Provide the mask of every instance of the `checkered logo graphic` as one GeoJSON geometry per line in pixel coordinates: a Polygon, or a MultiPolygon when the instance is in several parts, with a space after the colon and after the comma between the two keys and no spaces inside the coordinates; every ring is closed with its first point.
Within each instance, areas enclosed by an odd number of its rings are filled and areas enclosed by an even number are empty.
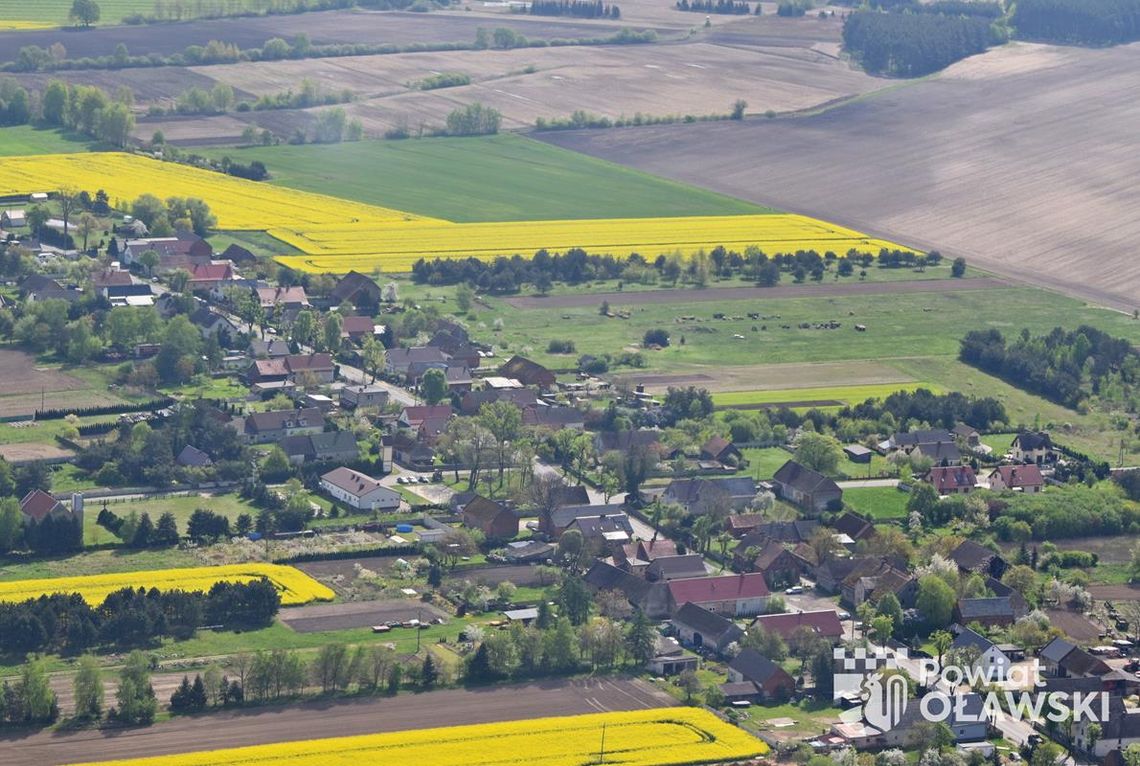
{"type": "Polygon", "coordinates": [[[908,658],[906,649],[894,650],[880,647],[868,648],[859,647],[851,649],[836,648],[833,653],[835,671],[834,675],[833,694],[836,700],[857,697],[863,703],[843,718],[854,718],[885,732],[899,724],[908,706],[909,697],[906,679],[902,674],[886,672],[899,669],[898,660],[908,658]]]}

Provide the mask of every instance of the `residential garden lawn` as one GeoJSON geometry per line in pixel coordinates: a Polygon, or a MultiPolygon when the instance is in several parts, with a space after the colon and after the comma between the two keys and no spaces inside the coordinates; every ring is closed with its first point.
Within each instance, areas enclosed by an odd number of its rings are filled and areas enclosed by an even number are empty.
{"type": "Polygon", "coordinates": [[[189,382],[181,385],[162,388],[160,393],[181,398],[192,399],[246,399],[249,394],[249,389],[240,383],[235,375],[218,378],[205,375],[199,375],[189,382]]]}
{"type": "MultiPolygon", "coordinates": [[[[139,514],[148,513],[155,525],[162,514],[169,512],[175,515],[180,534],[185,534],[188,520],[195,510],[201,508],[225,516],[233,522],[244,513],[256,518],[259,510],[234,494],[202,495],[201,494],[170,496],[108,503],[106,508],[123,518],[133,512],[139,514]]],[[[119,539],[95,523],[102,504],[99,500],[90,500],[84,515],[84,537],[87,544],[98,544],[119,543],[119,539]]]]}
{"type": "MultiPolygon", "coordinates": [[[[0,444],[16,444],[39,443],[55,444],[55,437],[71,430],[72,426],[68,421],[62,418],[36,421],[34,425],[22,426],[17,427],[11,423],[0,423],[0,444]]],[[[78,425],[90,425],[109,422],[116,422],[120,415],[102,415],[98,416],[80,417],[78,425]]]]}
{"type": "MultiPolygon", "coordinates": [[[[26,126],[14,126],[0,129],[0,157],[41,154],[73,153],[89,151],[95,149],[95,144],[85,137],[71,134],[66,134],[59,130],[43,129],[26,126]]],[[[5,18],[4,7],[10,0],[0,0],[0,19],[5,18]]],[[[21,6],[29,9],[38,7],[40,3],[22,2],[21,6]]],[[[8,22],[0,21],[0,31],[4,30],[8,22]]]]}
{"type": "Polygon", "coordinates": [[[741,450],[745,458],[749,463],[745,471],[750,476],[760,479],[770,479],[781,466],[793,457],[792,453],[780,447],[768,447],[766,448],[746,448],[741,450]]]}
{"type": "Polygon", "coordinates": [[[843,500],[856,511],[877,520],[905,518],[908,494],[893,487],[846,488],[843,493],[843,500]]]}
{"type": "Polygon", "coordinates": [[[754,705],[739,712],[741,717],[739,723],[742,728],[751,732],[768,731],[799,733],[817,733],[828,728],[839,719],[840,709],[814,700],[805,700],[799,704],[789,703],[774,705],[754,705]],[[794,726],[780,729],[772,729],[767,722],[779,718],[789,718],[796,722],[794,726]]]}
{"type": "Polygon", "coordinates": [[[999,457],[1007,452],[1010,448],[1016,433],[995,433],[981,435],[981,442],[992,449],[994,455],[999,457]]]}
{"type": "Polygon", "coordinates": [[[511,134],[475,138],[434,138],[400,141],[366,141],[327,146],[283,146],[202,151],[216,159],[226,155],[243,163],[260,159],[272,174],[272,183],[458,222],[750,214],[766,212],[766,208],[650,175],[511,134]]]}

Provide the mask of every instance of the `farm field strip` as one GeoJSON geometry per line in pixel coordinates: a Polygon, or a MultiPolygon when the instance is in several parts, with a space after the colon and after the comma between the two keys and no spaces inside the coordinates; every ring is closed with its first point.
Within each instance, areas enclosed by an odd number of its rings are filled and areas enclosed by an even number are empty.
{"type": "Polygon", "coordinates": [[[541,766],[576,766],[592,762],[604,752],[605,762],[634,766],[663,766],[742,760],[768,752],[766,744],[703,710],[677,708],[596,714],[312,740],[187,754],[104,762],[105,766],[244,766],[271,763],[281,766],[354,766],[360,763],[408,762],[428,766],[461,766],[475,762],[483,766],[532,763],[541,766]]]}
{"type": "Polygon", "coordinates": [[[98,605],[111,593],[127,587],[166,590],[207,591],[217,582],[249,582],[265,576],[281,594],[281,603],[287,606],[334,599],[335,595],[330,589],[294,567],[260,563],[249,564],[139,571],[122,573],[41,579],[19,580],[0,583],[0,602],[17,602],[52,594],[79,593],[89,604],[98,605]]]}
{"type": "Polygon", "coordinates": [[[344,272],[351,269],[368,271],[377,266],[398,270],[407,269],[419,258],[448,257],[490,258],[499,255],[530,254],[542,248],[557,252],[579,247],[591,252],[608,252],[621,257],[637,251],[648,258],[675,252],[688,255],[720,245],[739,251],[753,244],[768,253],[813,249],[817,251],[877,253],[881,248],[900,249],[900,245],[867,237],[858,232],[802,216],[786,214],[511,222],[440,225],[421,223],[408,227],[382,225],[322,226],[296,230],[270,229],[269,234],[309,255],[281,257],[278,261],[298,270],[344,272]]]}
{"type": "Polygon", "coordinates": [[[773,404],[803,402],[839,402],[847,405],[858,403],[870,398],[883,398],[899,391],[913,391],[919,388],[926,388],[936,393],[941,393],[943,389],[935,384],[913,383],[893,383],[857,386],[815,387],[775,390],[728,391],[713,393],[713,402],[719,406],[730,406],[756,404],[773,404]]]}
{"type": "MultiPolygon", "coordinates": [[[[33,29],[58,26],[68,23],[73,0],[0,0],[0,29],[33,29]],[[14,23],[20,26],[7,26],[14,23]]],[[[105,25],[117,23],[130,14],[155,12],[155,3],[151,0],[100,0],[100,22],[105,25]]],[[[252,7],[251,3],[238,0],[242,7],[252,7]]],[[[234,0],[229,0],[229,6],[235,6],[234,0]]]]}
{"type": "Polygon", "coordinates": [[[0,195],[55,190],[64,178],[67,184],[90,191],[104,189],[118,206],[146,193],[200,198],[208,202],[222,230],[264,231],[307,255],[278,257],[279,262],[302,271],[372,271],[376,266],[393,271],[408,270],[418,258],[445,257],[491,258],[500,255],[531,254],[541,249],[564,251],[575,247],[622,256],[639,252],[649,258],[673,252],[689,255],[719,245],[740,251],[753,244],[770,253],[811,249],[845,254],[852,249],[866,254],[901,246],[846,228],[799,215],[777,214],[491,222],[458,224],[336,198],[253,182],[205,170],[122,153],[83,154],[12,157],[0,165],[0,195]]]}
{"type": "Polygon", "coordinates": [[[0,196],[55,190],[63,183],[92,192],[103,188],[115,203],[126,203],[147,192],[163,198],[168,196],[197,197],[209,203],[221,229],[258,231],[276,227],[337,226],[364,220],[394,224],[428,220],[416,215],[328,196],[263,184],[188,166],[164,162],[126,153],[87,153],[80,154],[9,157],[0,164],[0,196]]]}

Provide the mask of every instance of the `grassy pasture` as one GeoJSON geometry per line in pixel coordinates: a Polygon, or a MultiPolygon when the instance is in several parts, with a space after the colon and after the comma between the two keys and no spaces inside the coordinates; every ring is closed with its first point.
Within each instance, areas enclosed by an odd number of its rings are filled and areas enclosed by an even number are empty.
{"type": "MultiPolygon", "coordinates": [[[[68,24],[72,0],[0,0],[0,29],[29,29],[68,24]],[[20,22],[40,22],[34,25],[20,22]]],[[[153,13],[155,6],[154,0],[100,0],[100,25],[117,24],[126,16],[138,13],[153,13]]],[[[240,4],[244,7],[252,7],[252,3],[247,0],[240,4]]],[[[235,6],[234,0],[228,0],[227,4],[230,8],[235,6]]]]}
{"type": "MultiPolygon", "coordinates": [[[[85,137],[69,134],[56,130],[40,129],[25,125],[0,128],[0,156],[17,156],[41,154],[76,153],[92,150],[93,143],[85,137]]],[[[4,22],[0,20],[0,32],[4,29],[4,22]]]]}
{"type": "Polygon", "coordinates": [[[772,212],[762,207],[557,148],[519,136],[508,134],[479,138],[439,138],[399,141],[371,141],[325,146],[310,145],[245,148],[202,152],[215,157],[226,155],[244,164],[257,159],[266,164],[275,184],[459,222],[751,214],[772,212]]]}
{"type": "Polygon", "coordinates": [[[941,392],[940,386],[916,383],[890,383],[875,385],[823,387],[818,388],[808,386],[796,389],[737,391],[730,391],[713,394],[714,404],[723,407],[810,402],[838,402],[844,404],[852,404],[861,402],[869,398],[884,398],[897,391],[904,390],[910,391],[922,387],[941,392]]]}
{"type": "MultiPolygon", "coordinates": [[[[187,522],[194,511],[200,508],[225,516],[233,523],[242,512],[256,518],[258,510],[235,495],[229,494],[214,495],[192,495],[149,498],[143,500],[108,503],[106,508],[123,518],[133,512],[140,514],[147,513],[155,524],[163,514],[169,512],[173,514],[178,524],[179,532],[185,535],[187,522]]],[[[105,544],[119,541],[113,534],[95,523],[102,504],[97,500],[92,500],[88,505],[84,518],[84,541],[89,544],[105,544]]]]}

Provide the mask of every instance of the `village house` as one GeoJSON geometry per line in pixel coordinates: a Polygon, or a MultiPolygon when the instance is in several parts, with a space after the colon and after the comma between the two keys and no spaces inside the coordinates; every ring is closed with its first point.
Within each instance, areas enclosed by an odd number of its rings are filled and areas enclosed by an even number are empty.
{"type": "Polygon", "coordinates": [[[241,332],[240,328],[226,316],[213,310],[204,304],[189,315],[189,320],[198,330],[203,339],[215,338],[223,346],[233,342],[241,332]]]}
{"type": "Polygon", "coordinates": [[[385,356],[385,373],[389,375],[403,378],[407,376],[413,365],[417,365],[421,377],[424,370],[433,368],[446,369],[447,364],[451,357],[438,348],[424,347],[414,347],[410,348],[393,348],[388,350],[385,356]]]}
{"type": "Polygon", "coordinates": [[[364,316],[347,316],[342,319],[341,336],[360,346],[369,338],[380,340],[381,336],[385,334],[386,329],[384,325],[378,324],[370,317],[364,316]]]}
{"type": "Polygon", "coordinates": [[[385,487],[378,481],[360,472],[344,467],[340,467],[321,475],[320,486],[333,498],[348,505],[354,509],[371,511],[384,510],[396,510],[400,507],[401,495],[391,488],[385,487]]]}
{"type": "Polygon", "coordinates": [[[462,506],[460,510],[463,525],[468,528],[480,530],[486,538],[501,540],[514,538],[519,532],[519,518],[515,513],[496,502],[484,497],[477,495],[462,506]]]}
{"type": "Polygon", "coordinates": [[[845,511],[837,517],[833,519],[830,525],[837,533],[845,535],[856,542],[873,537],[876,533],[875,528],[869,519],[850,511],[845,511]]]}
{"type": "Polygon", "coordinates": [[[515,355],[499,368],[499,375],[504,377],[513,378],[528,386],[532,386],[542,390],[549,390],[555,388],[556,380],[555,374],[543,366],[521,356],[515,355]]]}
{"type": "Polygon", "coordinates": [[[30,490],[20,501],[19,506],[25,525],[32,525],[40,523],[49,516],[59,519],[71,518],[71,513],[65,505],[48,493],[40,489],[30,490]]]}
{"type": "Polygon", "coordinates": [[[633,530],[627,515],[622,513],[603,516],[580,516],[575,518],[566,529],[576,530],[582,535],[583,541],[589,544],[596,550],[604,550],[615,544],[625,544],[633,538],[633,530]]]}
{"type": "Polygon", "coordinates": [[[960,451],[956,443],[952,441],[921,443],[912,448],[909,452],[910,457],[929,460],[933,466],[957,466],[961,464],[962,460],[960,451]]]}
{"type": "Polygon", "coordinates": [[[358,407],[383,407],[387,405],[389,398],[389,391],[385,388],[373,385],[356,385],[344,387],[340,392],[340,407],[348,409],[354,409],[358,407]]]}
{"type": "Polygon", "coordinates": [[[715,478],[699,478],[674,479],[668,486],[662,496],[664,502],[680,505],[690,514],[702,515],[711,511],[743,510],[755,499],[757,491],[755,481],[750,477],[715,478]]]}
{"type": "MultiPolygon", "coordinates": [[[[899,722],[887,731],[882,731],[863,721],[832,724],[831,732],[841,743],[859,750],[889,748],[914,749],[929,736],[919,700],[911,700],[899,722]]],[[[945,722],[956,743],[985,741],[989,733],[989,722],[983,714],[983,701],[981,695],[972,694],[954,695],[949,704],[950,713],[945,722]]]]}
{"type": "Polygon", "coordinates": [[[951,432],[955,439],[968,448],[975,449],[981,446],[980,434],[979,431],[964,423],[958,423],[951,432]]]}
{"type": "Polygon", "coordinates": [[[640,540],[611,547],[613,564],[621,569],[644,577],[651,563],[659,558],[679,556],[677,543],[659,536],[649,540],[640,540]]]}
{"type": "Polygon", "coordinates": [[[743,459],[743,455],[734,443],[720,436],[713,436],[700,448],[700,459],[720,463],[726,465],[739,465],[743,459]]]}
{"type": "Polygon", "coordinates": [[[913,607],[917,596],[918,584],[917,578],[904,569],[897,568],[889,562],[880,560],[857,568],[843,580],[840,588],[841,602],[850,607],[856,608],[866,601],[876,601],[888,593],[893,593],[898,599],[903,609],[913,607]]]}
{"type": "Polygon", "coordinates": [[[391,460],[404,467],[414,470],[429,470],[434,466],[435,458],[435,452],[432,446],[426,443],[417,436],[401,432],[388,436],[384,436],[385,444],[391,448],[391,460]]]}
{"type": "Polygon", "coordinates": [[[646,567],[644,575],[646,579],[652,582],[699,577],[705,577],[708,573],[702,556],[698,554],[686,554],[682,555],[667,555],[654,557],[646,567]]]}
{"type": "Polygon", "coordinates": [[[557,539],[578,519],[586,519],[619,516],[626,519],[628,525],[628,519],[621,504],[590,505],[587,500],[587,504],[571,504],[559,505],[553,508],[545,508],[540,510],[539,519],[539,530],[553,539],[557,539]]]}
{"type": "Polygon", "coordinates": [[[6,230],[10,230],[27,226],[27,220],[25,211],[21,209],[7,209],[0,213],[0,227],[6,230]]]}
{"type": "Polygon", "coordinates": [[[752,616],[763,613],[770,593],[761,573],[744,574],[673,580],[668,583],[670,611],[675,612],[680,605],[689,602],[699,605],[716,613],[732,617],[752,616]]]}
{"type": "Polygon", "coordinates": [[[257,260],[255,255],[249,250],[235,243],[231,243],[221,254],[217,256],[217,260],[223,260],[231,262],[236,266],[245,265],[255,265],[257,260]]]}
{"type": "Polygon", "coordinates": [[[256,287],[253,292],[258,301],[261,308],[270,316],[283,309],[298,309],[309,308],[311,305],[306,294],[304,287],[298,285],[286,287],[256,287]]]}
{"type": "Polygon", "coordinates": [[[720,656],[728,647],[742,638],[744,631],[731,620],[691,603],[684,603],[670,620],[671,626],[683,645],[697,649],[707,649],[720,656]]]}
{"type": "Polygon", "coordinates": [[[1000,579],[1008,568],[1008,564],[1000,554],[972,540],[963,540],[950,554],[950,558],[958,567],[963,574],[976,573],[996,579],[1000,579]]]}
{"type": "Polygon", "coordinates": [[[1008,676],[1012,662],[1011,658],[992,641],[969,628],[962,628],[954,639],[950,647],[950,652],[958,657],[970,658],[970,665],[985,674],[985,678],[992,683],[1004,682],[1008,676]]]}
{"type": "Polygon", "coordinates": [[[45,276],[34,274],[26,277],[19,284],[20,294],[28,301],[33,303],[49,300],[63,300],[72,303],[82,297],[82,292],[72,287],[65,287],[55,280],[45,276]]]}
{"type": "Polygon", "coordinates": [[[802,576],[810,573],[812,566],[809,561],[779,542],[770,541],[751,562],[750,570],[763,574],[770,589],[780,589],[799,584],[802,576]]]}
{"type": "Polygon", "coordinates": [[[652,454],[658,459],[667,456],[668,449],[660,442],[661,431],[650,429],[641,430],[605,431],[597,433],[594,438],[594,449],[599,459],[606,454],[612,452],[618,452],[627,453],[634,450],[643,450],[652,454]]]}
{"type": "Polygon", "coordinates": [[[1025,464],[1045,465],[1056,461],[1056,455],[1049,434],[1044,432],[1029,432],[1016,435],[1011,444],[1010,453],[1013,460],[1025,464]]]}
{"type": "Polygon", "coordinates": [[[244,433],[247,441],[254,444],[278,442],[289,436],[323,433],[325,423],[324,414],[317,409],[300,409],[252,413],[244,419],[244,433]]]}
{"type": "Polygon", "coordinates": [[[766,633],[778,635],[786,641],[796,633],[806,630],[834,645],[843,640],[844,636],[843,628],[837,611],[826,609],[810,611],[772,614],[759,616],[749,625],[749,630],[757,629],[766,633]]]}
{"type": "Polygon", "coordinates": [[[214,299],[219,301],[225,298],[225,292],[227,288],[233,286],[236,280],[240,278],[236,273],[231,262],[210,262],[208,263],[194,265],[190,271],[188,286],[191,292],[206,292],[214,299]]]}
{"type": "Polygon", "coordinates": [[[892,451],[901,450],[909,454],[911,450],[921,444],[930,444],[942,442],[953,442],[953,435],[945,429],[939,428],[938,429],[916,430],[908,432],[899,432],[894,434],[885,442],[878,446],[884,451],[892,451]]]}
{"type": "Polygon", "coordinates": [[[764,523],[765,518],[763,514],[755,513],[748,513],[746,514],[730,514],[725,521],[725,531],[735,539],[740,539],[751,532],[764,523]]]}
{"type": "Polygon", "coordinates": [[[256,359],[261,358],[279,358],[287,356],[291,353],[288,342],[282,339],[275,339],[265,340],[254,338],[250,340],[249,349],[250,356],[256,359]]]}
{"type": "Polygon", "coordinates": [[[691,653],[686,652],[676,638],[659,636],[656,639],[654,655],[647,663],[647,670],[656,676],[668,676],[677,675],[687,670],[696,670],[699,666],[699,658],[691,653]]]}
{"type": "Polygon", "coordinates": [[[442,420],[446,422],[454,414],[450,404],[440,404],[438,405],[421,405],[405,407],[399,415],[397,422],[400,427],[415,431],[419,431],[425,423],[442,420]]]}
{"type": "MultiPolygon", "coordinates": [[[[486,388],[482,390],[465,393],[460,399],[459,409],[462,415],[471,416],[478,414],[483,405],[502,401],[512,403],[523,411],[527,409],[540,407],[537,394],[534,390],[522,388],[512,389],[503,389],[486,388]]],[[[485,385],[488,379],[483,379],[485,385]]]]}
{"type": "Polygon", "coordinates": [[[282,439],[278,444],[285,453],[291,464],[298,465],[308,462],[333,461],[346,462],[358,460],[360,451],[352,431],[334,431],[321,433],[291,436],[282,439]]]}
{"type": "Polygon", "coordinates": [[[380,304],[382,297],[382,291],[379,285],[367,276],[355,271],[350,271],[339,279],[329,296],[331,304],[335,306],[348,303],[358,307],[364,306],[375,307],[380,304]]]}
{"type": "Polygon", "coordinates": [[[631,605],[645,613],[650,619],[657,620],[670,617],[677,610],[671,606],[669,591],[670,584],[662,582],[652,583],[597,559],[584,576],[583,580],[592,592],[619,591],[631,605]]]}
{"type": "Polygon", "coordinates": [[[582,432],[585,428],[585,414],[580,410],[574,407],[560,406],[544,406],[540,405],[522,409],[522,421],[524,426],[540,429],[555,431],[568,429],[582,432]]]}
{"type": "Polygon", "coordinates": [[[773,483],[778,497],[802,508],[809,513],[819,513],[842,504],[842,489],[831,479],[790,459],[773,475],[773,483]]]}
{"type": "MultiPolygon", "coordinates": [[[[1098,721],[1088,716],[1080,716],[1080,721],[1074,721],[1073,739],[1078,750],[1088,752],[1091,744],[1093,757],[1104,760],[1105,765],[1110,764],[1109,753],[1122,753],[1132,745],[1140,743],[1140,712],[1125,705],[1122,696],[1112,695],[1108,701],[1108,716],[1098,721]],[[1090,726],[1093,722],[1098,724],[1100,731],[1094,742],[1090,735],[1090,726]]],[[[1122,756],[1115,760],[1121,764],[1128,763],[1122,756]]]]}
{"type": "Polygon", "coordinates": [[[192,445],[186,444],[175,460],[176,464],[186,467],[196,467],[203,468],[213,465],[212,459],[205,452],[192,445]]]}
{"type": "Polygon", "coordinates": [[[729,663],[727,673],[728,682],[720,687],[727,701],[745,700],[762,702],[771,701],[783,702],[789,699],[795,691],[795,679],[777,664],[754,649],[745,647],[729,663]]]}
{"type": "Polygon", "coordinates": [[[335,375],[335,367],[331,355],[326,353],[316,353],[307,355],[293,354],[279,358],[254,360],[247,371],[246,378],[249,384],[286,381],[296,384],[307,378],[318,384],[331,383],[335,375]]]}
{"type": "Polygon", "coordinates": [[[1006,596],[959,599],[956,604],[953,613],[954,621],[963,626],[977,624],[987,628],[1005,627],[1013,624],[1017,619],[1024,615],[1018,613],[1010,597],[1006,596]]]}
{"type": "Polygon", "coordinates": [[[1005,465],[999,466],[988,474],[990,489],[996,491],[1018,491],[1028,494],[1035,494],[1043,490],[1045,483],[1039,467],[1034,463],[1022,465],[1005,465]]]}
{"type": "Polygon", "coordinates": [[[1055,638],[1039,650],[1038,655],[1042,672],[1046,675],[1061,678],[1102,678],[1113,671],[1105,662],[1072,643],[1059,637],[1055,638]]]}
{"type": "Polygon", "coordinates": [[[975,489],[977,484],[977,479],[973,469],[969,466],[938,466],[933,468],[923,477],[923,481],[931,484],[940,496],[959,494],[967,494],[975,489]]]}

